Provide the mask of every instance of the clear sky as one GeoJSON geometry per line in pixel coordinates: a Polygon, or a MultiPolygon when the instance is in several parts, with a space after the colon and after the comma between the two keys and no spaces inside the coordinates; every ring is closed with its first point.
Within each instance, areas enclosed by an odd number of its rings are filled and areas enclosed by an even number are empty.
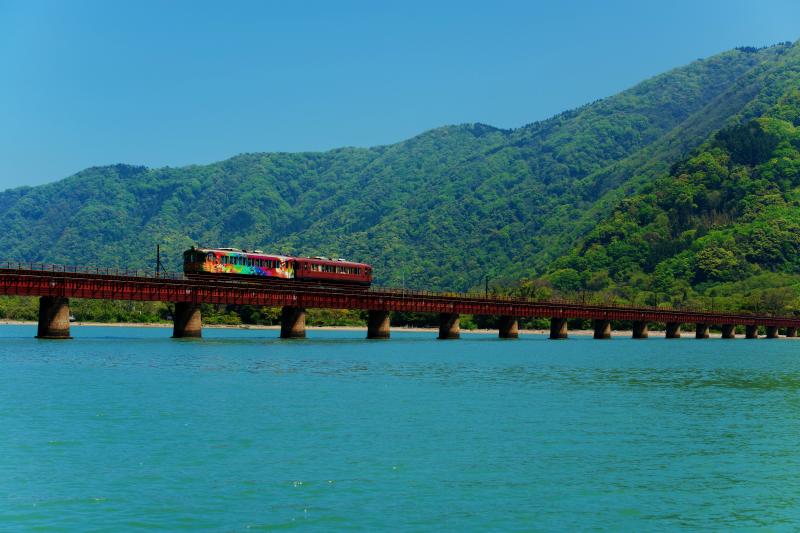
{"type": "Polygon", "coordinates": [[[58,180],[89,166],[122,162],[155,166],[207,163],[245,152],[322,150],[342,146],[367,146],[392,143],[444,124],[479,122],[507,128],[516,127],[618,92],[652,75],[740,45],[761,46],[800,38],[800,3],[796,1],[552,1],[330,1],[146,2],[0,0],[0,189],[58,180]]]}

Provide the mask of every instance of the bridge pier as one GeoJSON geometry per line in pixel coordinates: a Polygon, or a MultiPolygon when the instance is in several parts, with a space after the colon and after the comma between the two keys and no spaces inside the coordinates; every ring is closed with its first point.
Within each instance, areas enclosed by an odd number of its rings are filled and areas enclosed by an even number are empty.
{"type": "Polygon", "coordinates": [[[758,326],[754,325],[746,325],[745,328],[745,335],[746,339],[757,339],[758,337],[758,326]]]}
{"type": "Polygon", "coordinates": [[[709,339],[709,325],[705,323],[697,323],[696,326],[696,332],[695,339],[709,339]]]}
{"type": "Polygon", "coordinates": [[[460,339],[460,315],[457,313],[440,313],[439,333],[438,338],[442,340],[451,339],[460,339]]]}
{"type": "Polygon", "coordinates": [[[288,339],[301,338],[306,338],[306,312],[304,308],[291,306],[283,306],[281,314],[281,325],[280,338],[288,339]]]}
{"type": "Polygon", "coordinates": [[[735,325],[731,324],[723,324],[721,327],[721,333],[722,331],[721,337],[724,339],[735,339],[735,325]]]}
{"type": "Polygon", "coordinates": [[[665,326],[665,338],[670,339],[674,339],[681,338],[681,323],[671,322],[667,322],[665,326]]]}
{"type": "Polygon", "coordinates": [[[202,337],[202,329],[201,310],[200,305],[189,302],[176,302],[173,314],[173,338],[198,338],[202,337]]]}
{"type": "Polygon", "coordinates": [[[765,327],[766,331],[766,338],[771,339],[779,338],[778,337],[778,327],[776,326],[767,326],[765,327]]]}
{"type": "Polygon", "coordinates": [[[594,319],[593,322],[593,339],[610,339],[612,331],[611,324],[609,320],[601,319],[594,319]]]}
{"type": "Polygon", "coordinates": [[[39,308],[38,325],[36,338],[45,339],[71,339],[69,318],[70,314],[68,298],[48,296],[43,296],[39,298],[39,308]]]}
{"type": "Polygon", "coordinates": [[[794,327],[788,327],[786,328],[785,329],[785,336],[788,337],[797,337],[798,328],[794,327]]]}
{"type": "Polygon", "coordinates": [[[518,319],[513,316],[503,315],[499,317],[499,338],[504,339],[515,339],[519,337],[518,319]]]}
{"type": "Polygon", "coordinates": [[[390,314],[388,311],[378,310],[368,310],[367,333],[367,339],[390,339],[390,314]]]}
{"type": "Polygon", "coordinates": [[[634,321],[632,325],[632,339],[647,339],[649,336],[649,329],[647,321],[634,321]]]}
{"type": "Polygon", "coordinates": [[[555,340],[564,339],[568,339],[568,324],[566,318],[556,317],[552,317],[550,323],[550,333],[549,338],[555,340]]]}

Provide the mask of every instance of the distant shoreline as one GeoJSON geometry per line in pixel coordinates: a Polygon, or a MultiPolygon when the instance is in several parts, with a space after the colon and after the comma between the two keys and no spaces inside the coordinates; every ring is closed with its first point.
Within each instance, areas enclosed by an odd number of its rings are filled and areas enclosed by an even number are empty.
{"type": "MultiPolygon", "coordinates": [[[[70,326],[79,327],[98,327],[159,328],[163,329],[172,328],[172,323],[132,323],[128,322],[114,323],[86,322],[72,322],[70,326]]],[[[266,330],[280,330],[280,325],[227,325],[213,324],[209,325],[203,324],[204,329],[266,330]]],[[[361,331],[366,332],[366,326],[307,326],[306,329],[310,331],[361,331]]],[[[390,328],[391,333],[412,332],[437,333],[439,328],[410,327],[394,327],[390,328]]],[[[0,326],[36,326],[38,322],[34,321],[1,320],[0,326]]],[[[461,334],[497,334],[497,329],[460,329],[461,334]]],[[[550,330],[542,329],[526,330],[520,328],[519,335],[548,335],[550,330]]],[[[593,336],[593,330],[580,329],[582,330],[569,330],[569,335],[582,336],[593,336]]],[[[632,330],[612,330],[612,337],[632,337],[632,330]]],[[[649,337],[664,337],[665,331],[650,330],[649,337]]],[[[684,338],[693,338],[693,331],[682,331],[684,338]]],[[[721,333],[711,332],[710,338],[721,338],[721,333]]],[[[782,336],[778,338],[787,338],[782,336]]]]}

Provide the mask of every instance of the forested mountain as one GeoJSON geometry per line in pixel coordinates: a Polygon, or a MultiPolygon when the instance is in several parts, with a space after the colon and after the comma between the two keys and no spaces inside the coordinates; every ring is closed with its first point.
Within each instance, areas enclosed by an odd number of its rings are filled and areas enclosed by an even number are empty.
{"type": "Polygon", "coordinates": [[[800,306],[800,86],[792,84],[774,106],[761,116],[722,129],[672,168],[670,173],[643,186],[638,193],[623,200],[606,219],[592,229],[571,252],[553,263],[545,277],[557,291],[574,295],[588,289],[594,298],[632,301],[638,296],[641,303],[668,302],[674,306],[688,305],[782,313],[792,312],[800,306]]]}
{"type": "MultiPolygon", "coordinates": [[[[617,95],[512,131],[479,124],[443,127],[393,145],[365,149],[346,148],[320,153],[248,153],[212,165],[154,169],[124,165],[91,168],[53,184],[0,192],[0,245],[8,259],[145,267],[152,264],[156,242],[160,242],[171,268],[179,268],[179,252],[192,244],[235,246],[306,255],[334,255],[374,263],[378,283],[419,287],[460,290],[478,285],[485,274],[500,282],[581,266],[565,262],[589,249],[574,250],[554,268],[550,262],[568,251],[624,198],[669,172],[670,166],[722,128],[749,122],[773,109],[800,77],[800,46],[787,43],[762,49],[736,49],[662,74],[617,95]]],[[[585,288],[589,280],[583,279],[564,290],[585,288]]]]}

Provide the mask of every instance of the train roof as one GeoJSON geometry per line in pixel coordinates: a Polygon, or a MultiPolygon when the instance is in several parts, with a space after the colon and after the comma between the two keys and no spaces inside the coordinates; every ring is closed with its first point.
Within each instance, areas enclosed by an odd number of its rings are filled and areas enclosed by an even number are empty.
{"type": "Polygon", "coordinates": [[[211,248],[200,247],[193,246],[190,250],[203,253],[214,252],[219,252],[237,254],[241,254],[247,256],[257,256],[274,258],[278,258],[282,260],[295,260],[310,261],[317,264],[336,265],[345,265],[363,267],[372,267],[366,263],[350,261],[340,258],[330,258],[319,256],[311,258],[307,257],[297,257],[287,256],[280,254],[276,254],[266,253],[260,250],[247,250],[227,247],[211,248]]]}
{"type": "Polygon", "coordinates": [[[291,257],[280,254],[266,253],[260,250],[247,250],[235,248],[222,247],[218,248],[210,248],[194,247],[193,250],[201,253],[216,252],[223,252],[227,254],[240,254],[246,256],[254,256],[274,258],[285,260],[294,259],[291,257]]]}
{"type": "Polygon", "coordinates": [[[369,264],[345,260],[343,259],[337,259],[322,257],[316,257],[311,258],[307,257],[294,257],[295,260],[305,261],[309,261],[317,264],[336,265],[346,265],[366,267],[372,267],[369,264]]]}

